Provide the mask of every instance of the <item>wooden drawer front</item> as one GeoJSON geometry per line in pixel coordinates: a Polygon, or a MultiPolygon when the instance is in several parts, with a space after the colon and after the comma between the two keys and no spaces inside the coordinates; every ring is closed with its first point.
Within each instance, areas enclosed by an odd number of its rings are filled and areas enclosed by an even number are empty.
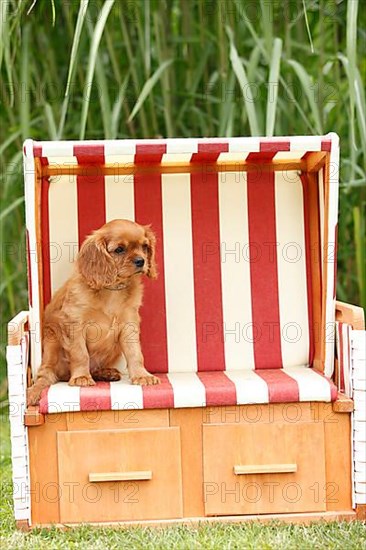
{"type": "Polygon", "coordinates": [[[100,431],[94,432],[81,431],[59,432],[57,440],[60,493],[60,522],[93,522],[171,518],[178,518],[182,516],[181,461],[179,428],[153,428],[149,429],[100,431]]]}
{"type": "Polygon", "coordinates": [[[323,423],[314,423],[250,425],[204,425],[203,430],[204,474],[204,498],[206,515],[228,515],[320,511],[325,510],[325,473],[324,432],[323,423]]]}

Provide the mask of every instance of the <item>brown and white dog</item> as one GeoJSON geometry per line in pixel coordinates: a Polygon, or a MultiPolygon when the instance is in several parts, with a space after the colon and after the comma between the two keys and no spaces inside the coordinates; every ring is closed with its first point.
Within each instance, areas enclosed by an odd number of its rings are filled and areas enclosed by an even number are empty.
{"type": "Polygon", "coordinates": [[[139,332],[140,319],[139,312],[143,293],[142,274],[156,279],[155,250],[155,236],[149,226],[142,226],[129,220],[113,220],[92,233],[83,243],[76,260],[75,272],[55,294],[44,313],[43,334],[43,359],[34,385],[29,388],[27,399],[29,405],[38,404],[43,389],[59,381],[66,381],[73,386],[93,386],[96,380],[115,381],[121,378],[117,364],[124,353],[130,378],[133,384],[157,384],[160,380],[145,369],[140,345],[139,332]]]}

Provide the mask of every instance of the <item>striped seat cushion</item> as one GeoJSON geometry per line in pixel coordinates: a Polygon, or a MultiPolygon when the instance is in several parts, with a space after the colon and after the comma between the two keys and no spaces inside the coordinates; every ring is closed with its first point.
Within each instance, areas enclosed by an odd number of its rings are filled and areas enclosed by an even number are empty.
{"type": "Polygon", "coordinates": [[[158,375],[162,383],[157,386],[139,386],[130,384],[126,379],[116,382],[98,382],[94,387],[71,387],[66,383],[58,383],[43,391],[40,403],[40,413],[52,413],[84,411],[168,408],[225,406],[250,404],[283,403],[314,401],[330,402],[336,400],[337,388],[330,380],[312,368],[292,367],[286,369],[240,370],[221,372],[177,372],[158,375]]]}
{"type": "MultiPolygon", "coordinates": [[[[294,170],[275,172],[267,170],[254,171],[210,172],[200,171],[193,173],[138,173],[133,176],[103,175],[91,176],[67,175],[46,177],[42,184],[43,283],[45,305],[73,270],[72,260],[87,234],[114,218],[131,219],[143,224],[151,224],[157,235],[157,258],[159,274],[157,281],[145,281],[144,305],[141,310],[142,326],[142,347],[148,370],[159,373],[225,371],[284,368],[312,365],[314,349],[311,291],[309,233],[307,210],[307,176],[294,170]]],[[[260,163],[256,156],[253,162],[260,163]]]]}

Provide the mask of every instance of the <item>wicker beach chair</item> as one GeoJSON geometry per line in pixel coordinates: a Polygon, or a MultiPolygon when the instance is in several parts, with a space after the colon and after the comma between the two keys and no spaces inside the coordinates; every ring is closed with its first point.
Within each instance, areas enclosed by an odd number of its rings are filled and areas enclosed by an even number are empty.
{"type": "Polygon", "coordinates": [[[154,523],[192,519],[241,521],[255,517],[301,520],[363,517],[366,509],[366,410],[365,332],[362,309],[335,301],[335,287],[338,202],[338,138],[334,133],[323,136],[263,138],[133,140],[69,142],[25,142],[24,159],[29,297],[29,312],[22,312],[9,323],[8,368],[15,516],[20,528],[38,525],[117,522],[154,523]],[[160,386],[133,386],[125,376],[120,382],[99,382],[93,387],[71,387],[63,381],[43,391],[39,407],[25,407],[25,394],[40,365],[42,350],[42,312],[54,293],[72,273],[74,257],[87,234],[116,217],[151,225],[157,236],[158,280],[146,280],[142,311],[141,341],[147,369],[161,378],[160,386]]]}

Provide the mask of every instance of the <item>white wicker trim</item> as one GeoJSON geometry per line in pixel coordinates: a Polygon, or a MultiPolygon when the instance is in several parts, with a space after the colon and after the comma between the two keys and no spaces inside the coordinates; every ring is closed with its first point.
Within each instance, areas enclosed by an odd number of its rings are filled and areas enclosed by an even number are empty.
{"type": "MultiPolygon", "coordinates": [[[[324,137],[332,139],[332,148],[338,149],[338,135],[331,133],[324,136],[282,136],[270,138],[261,137],[203,138],[180,138],[158,139],[148,140],[144,139],[138,140],[129,139],[121,140],[107,140],[99,141],[95,140],[75,141],[47,141],[37,142],[45,152],[45,156],[69,157],[74,145],[103,145],[107,155],[123,155],[134,154],[136,150],[136,146],[142,144],[166,144],[168,153],[192,153],[196,152],[199,144],[228,143],[230,152],[242,151],[253,152],[259,151],[259,146],[260,142],[270,142],[284,139],[290,141],[290,151],[321,151],[321,142],[324,137]]],[[[26,140],[25,156],[30,159],[33,157],[33,144],[32,140],[26,140]]]]}
{"type": "Polygon", "coordinates": [[[30,490],[29,467],[29,450],[27,429],[24,425],[24,415],[26,403],[27,370],[28,360],[29,336],[27,332],[23,337],[20,345],[8,346],[7,351],[8,384],[9,406],[9,411],[11,438],[12,469],[13,489],[14,515],[16,520],[30,520],[31,516],[30,509],[30,490]]]}
{"type": "Polygon", "coordinates": [[[331,139],[330,165],[329,174],[329,198],[328,233],[328,245],[334,245],[329,247],[329,251],[325,251],[327,256],[326,260],[328,264],[326,287],[326,331],[325,354],[325,368],[324,375],[331,377],[334,370],[335,314],[335,297],[334,264],[336,260],[334,237],[338,218],[339,169],[339,138],[337,134],[333,133],[329,133],[326,137],[331,139]]]}
{"type": "Polygon", "coordinates": [[[32,285],[32,308],[29,303],[29,319],[31,343],[31,364],[34,377],[41,363],[40,315],[39,277],[38,270],[39,263],[37,253],[35,218],[35,164],[33,154],[33,140],[29,139],[25,141],[23,150],[25,193],[25,208],[26,226],[29,236],[30,260],[30,265],[32,285]]]}
{"type": "Polygon", "coordinates": [[[366,504],[366,405],[366,331],[360,330],[351,330],[351,376],[353,389],[352,394],[354,402],[354,411],[352,414],[352,437],[353,475],[353,506],[360,504],[366,504]]]}

